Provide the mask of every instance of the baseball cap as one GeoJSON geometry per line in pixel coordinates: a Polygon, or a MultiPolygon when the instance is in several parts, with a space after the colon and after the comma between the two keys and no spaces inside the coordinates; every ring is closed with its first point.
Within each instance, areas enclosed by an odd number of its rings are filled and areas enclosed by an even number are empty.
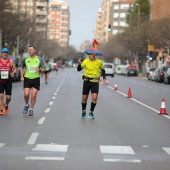
{"type": "Polygon", "coordinates": [[[5,53],[9,53],[9,52],[8,48],[2,48],[1,52],[3,53],[7,52],[5,53]]]}

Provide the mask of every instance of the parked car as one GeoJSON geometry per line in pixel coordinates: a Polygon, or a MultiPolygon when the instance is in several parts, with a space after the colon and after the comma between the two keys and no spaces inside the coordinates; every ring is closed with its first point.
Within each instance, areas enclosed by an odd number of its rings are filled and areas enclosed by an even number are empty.
{"type": "Polygon", "coordinates": [[[166,84],[170,84],[170,66],[164,74],[164,83],[166,84]]]}
{"type": "Polygon", "coordinates": [[[159,68],[157,68],[152,72],[151,77],[150,81],[151,80],[152,81],[156,81],[157,76],[158,74],[159,68]]]}
{"type": "Polygon", "coordinates": [[[106,76],[108,75],[112,77],[114,77],[114,64],[110,63],[103,63],[104,65],[106,76]]]}
{"type": "Polygon", "coordinates": [[[164,82],[164,75],[167,70],[169,67],[161,67],[163,68],[159,69],[156,75],[156,81],[160,83],[163,82],[164,82]]]}
{"type": "Polygon", "coordinates": [[[147,74],[148,78],[148,80],[152,80],[152,75],[155,69],[156,71],[156,68],[150,68],[148,72],[148,76],[147,74]]]}
{"type": "Polygon", "coordinates": [[[16,73],[15,77],[12,78],[13,83],[14,82],[16,82],[20,81],[20,76],[21,78],[20,73],[20,71],[19,58],[15,56],[8,55],[8,58],[12,59],[14,62],[16,69],[16,73]]]}
{"type": "Polygon", "coordinates": [[[125,75],[130,76],[137,76],[137,70],[134,68],[130,68],[127,70],[127,74],[125,75]]]}

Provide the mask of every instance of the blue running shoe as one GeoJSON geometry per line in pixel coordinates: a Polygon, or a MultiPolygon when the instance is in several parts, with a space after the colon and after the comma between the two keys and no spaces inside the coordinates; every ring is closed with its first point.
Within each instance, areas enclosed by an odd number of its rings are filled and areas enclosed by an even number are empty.
{"type": "Polygon", "coordinates": [[[84,119],[86,116],[86,111],[84,110],[83,109],[81,119],[84,119]]]}
{"type": "Polygon", "coordinates": [[[29,104],[28,106],[25,106],[23,110],[23,114],[27,114],[29,108],[29,104]]]}
{"type": "Polygon", "coordinates": [[[89,116],[90,119],[95,119],[95,118],[92,111],[91,113],[90,111],[89,116]]]}

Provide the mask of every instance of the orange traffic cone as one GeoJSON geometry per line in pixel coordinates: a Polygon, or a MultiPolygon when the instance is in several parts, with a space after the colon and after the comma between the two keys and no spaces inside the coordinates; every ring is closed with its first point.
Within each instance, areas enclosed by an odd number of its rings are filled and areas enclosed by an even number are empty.
{"type": "Polygon", "coordinates": [[[162,101],[160,110],[160,114],[158,115],[167,115],[165,103],[165,100],[163,98],[162,101]]]}
{"type": "Polygon", "coordinates": [[[132,98],[131,90],[130,86],[128,90],[127,98],[132,98]]]}
{"type": "Polygon", "coordinates": [[[115,83],[114,90],[114,91],[118,90],[117,83],[115,83]]]}

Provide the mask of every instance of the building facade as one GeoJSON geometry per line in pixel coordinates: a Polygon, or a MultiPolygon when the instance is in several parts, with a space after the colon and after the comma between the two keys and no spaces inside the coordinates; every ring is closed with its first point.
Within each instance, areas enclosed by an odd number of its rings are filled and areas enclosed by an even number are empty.
{"type": "Polygon", "coordinates": [[[47,30],[47,14],[48,0],[17,0],[11,0],[11,1],[13,5],[18,11],[19,14],[20,12],[28,14],[28,16],[30,16],[35,23],[36,32],[37,31],[42,31],[46,32],[47,30]]]}
{"type": "Polygon", "coordinates": [[[151,14],[151,19],[156,20],[154,19],[159,19],[167,17],[170,17],[170,0],[150,0],[151,4],[151,8],[152,12],[151,11],[152,16],[151,14]]]}
{"type": "Polygon", "coordinates": [[[61,0],[52,0],[48,9],[49,13],[48,28],[48,37],[49,39],[53,39],[55,41],[61,46],[69,46],[70,27],[70,16],[69,5],[65,2],[61,0]]]}
{"type": "Polygon", "coordinates": [[[135,2],[135,0],[104,0],[98,13],[97,21],[97,25],[95,34],[98,41],[102,42],[107,43],[112,36],[117,34],[123,32],[126,27],[128,27],[128,25],[126,21],[126,15],[128,10],[135,2]],[[108,30],[109,24],[110,26],[110,30],[108,30]]]}

